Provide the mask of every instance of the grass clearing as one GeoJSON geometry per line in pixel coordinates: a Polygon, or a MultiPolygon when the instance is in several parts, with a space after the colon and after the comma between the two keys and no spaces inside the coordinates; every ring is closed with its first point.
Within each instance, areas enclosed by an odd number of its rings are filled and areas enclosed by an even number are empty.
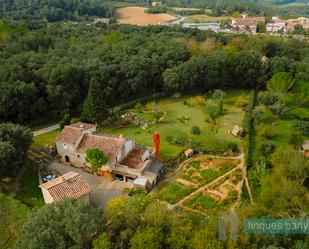
{"type": "Polygon", "coordinates": [[[16,240],[19,236],[21,228],[27,217],[29,213],[29,208],[25,205],[18,201],[13,199],[10,197],[0,192],[0,213],[1,217],[0,228],[0,248],[5,249],[12,248],[16,240]]]}
{"type": "Polygon", "coordinates": [[[28,206],[31,207],[42,207],[44,204],[44,202],[41,190],[38,186],[39,184],[38,176],[37,171],[33,166],[28,165],[24,171],[20,181],[20,189],[17,194],[17,198],[28,206]]]}
{"type": "Polygon", "coordinates": [[[211,22],[220,22],[225,21],[231,18],[230,16],[218,16],[220,17],[211,16],[204,14],[206,15],[192,15],[187,18],[186,17],[186,22],[193,23],[211,22]]]}
{"type": "Polygon", "coordinates": [[[166,201],[170,203],[170,204],[174,204],[176,203],[186,196],[190,194],[195,190],[197,189],[193,188],[190,188],[184,187],[181,185],[177,183],[170,183],[172,184],[168,184],[165,188],[165,185],[157,194],[158,198],[164,201],[166,201]]]}
{"type": "Polygon", "coordinates": [[[33,140],[33,146],[36,148],[42,148],[46,146],[53,146],[55,144],[55,140],[59,133],[60,133],[60,129],[56,129],[56,130],[51,131],[34,137],[33,140]]]}
{"type": "MultiPolygon", "coordinates": [[[[122,127],[115,124],[107,125],[103,127],[99,127],[99,131],[121,135],[122,134],[134,138],[137,143],[146,146],[152,146],[152,136],[155,131],[159,132],[161,136],[161,156],[163,160],[168,160],[176,157],[187,148],[193,146],[198,143],[203,148],[209,147],[222,152],[226,149],[228,141],[233,141],[241,146],[241,140],[228,135],[228,131],[231,130],[233,125],[237,124],[241,125],[244,113],[242,109],[234,106],[238,98],[247,98],[248,92],[244,90],[229,90],[224,100],[224,115],[217,118],[215,126],[209,119],[208,105],[197,105],[189,107],[183,103],[188,100],[193,96],[183,97],[178,99],[168,98],[162,100],[156,103],[156,107],[161,111],[167,112],[167,116],[161,124],[151,124],[149,128],[144,130],[137,126],[129,124],[122,127]],[[201,130],[201,134],[197,135],[191,134],[192,126],[198,126],[201,130]],[[181,135],[184,143],[176,143],[175,140],[180,140],[181,135]]],[[[128,112],[132,111],[138,114],[137,110],[131,109],[128,112]]],[[[153,117],[149,117],[150,124],[153,121],[153,117]]]]}

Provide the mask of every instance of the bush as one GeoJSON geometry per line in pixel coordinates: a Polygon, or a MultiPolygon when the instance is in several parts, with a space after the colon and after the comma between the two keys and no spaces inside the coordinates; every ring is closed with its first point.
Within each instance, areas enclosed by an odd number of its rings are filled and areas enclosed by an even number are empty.
{"type": "Polygon", "coordinates": [[[274,93],[270,92],[263,92],[259,94],[259,103],[263,104],[267,106],[275,104],[279,99],[278,95],[274,93]]]}
{"type": "Polygon", "coordinates": [[[186,145],[188,142],[186,134],[182,133],[181,133],[177,135],[175,139],[175,143],[182,146],[186,145]]]}
{"type": "Polygon", "coordinates": [[[245,109],[245,113],[243,123],[244,132],[248,135],[247,136],[246,142],[247,146],[245,157],[245,162],[247,166],[247,167],[251,167],[253,162],[253,158],[254,146],[255,145],[254,140],[254,132],[253,121],[252,113],[255,105],[256,99],[256,93],[253,89],[250,93],[247,107],[245,109]]]}
{"type": "Polygon", "coordinates": [[[270,106],[269,108],[272,113],[273,114],[278,117],[282,116],[288,109],[287,106],[286,106],[282,103],[279,102],[275,103],[276,104],[270,106]]]}
{"type": "Polygon", "coordinates": [[[254,108],[252,114],[253,119],[256,125],[257,124],[258,124],[263,120],[264,110],[262,106],[258,106],[254,108]]]}
{"type": "Polygon", "coordinates": [[[206,102],[205,98],[202,96],[198,96],[190,98],[189,102],[195,105],[204,105],[206,102]]]}
{"type": "Polygon", "coordinates": [[[309,121],[309,111],[300,109],[297,109],[292,112],[292,113],[295,118],[301,120],[305,121],[309,121]]]}
{"type": "Polygon", "coordinates": [[[145,106],[145,109],[148,111],[153,111],[155,106],[155,104],[152,100],[152,102],[148,102],[145,106]]]}
{"type": "Polygon", "coordinates": [[[161,117],[161,114],[158,112],[154,114],[155,121],[158,123],[161,117]]]}
{"type": "Polygon", "coordinates": [[[70,114],[65,114],[63,118],[59,123],[60,127],[60,130],[62,130],[66,125],[70,125],[71,121],[71,119],[70,114]]]}
{"type": "Polygon", "coordinates": [[[194,125],[193,127],[192,125],[191,132],[193,135],[197,135],[201,134],[201,131],[199,127],[194,125]]]}
{"type": "Polygon", "coordinates": [[[261,144],[259,148],[260,153],[264,156],[267,157],[273,153],[275,151],[276,147],[274,143],[268,141],[261,143],[261,144]]]}
{"type": "Polygon", "coordinates": [[[176,119],[182,123],[186,123],[191,119],[187,116],[182,116],[180,117],[179,117],[176,119]]]}
{"type": "Polygon", "coordinates": [[[272,77],[267,83],[267,89],[270,91],[277,93],[286,93],[293,87],[294,83],[294,79],[293,79],[292,75],[286,72],[276,72],[272,77]]]}
{"type": "Polygon", "coordinates": [[[261,125],[257,128],[257,130],[258,136],[263,139],[269,139],[273,137],[275,132],[274,127],[271,125],[267,125],[263,124],[261,125]]]}
{"type": "Polygon", "coordinates": [[[297,120],[295,121],[294,122],[293,127],[303,134],[303,135],[308,136],[309,134],[309,121],[297,120]]]}
{"type": "Polygon", "coordinates": [[[303,140],[303,138],[300,132],[294,132],[290,134],[289,139],[289,144],[294,145],[294,149],[295,147],[296,149],[302,144],[303,140]]]}
{"type": "Polygon", "coordinates": [[[80,118],[72,118],[71,121],[72,124],[76,123],[81,121],[80,118]]]}
{"type": "Polygon", "coordinates": [[[228,144],[228,148],[233,152],[234,152],[238,151],[238,147],[237,143],[233,142],[229,142],[228,144]]]}
{"type": "Polygon", "coordinates": [[[218,103],[217,111],[217,115],[219,116],[223,115],[223,101],[221,98],[218,103]]]}
{"type": "Polygon", "coordinates": [[[142,104],[139,102],[135,105],[134,110],[135,108],[138,112],[142,112],[144,108],[142,104]]]}
{"type": "Polygon", "coordinates": [[[294,90],[294,91],[299,97],[304,98],[308,98],[309,96],[309,82],[301,81],[303,82],[298,82],[295,87],[294,90]]]}
{"type": "Polygon", "coordinates": [[[217,99],[221,100],[225,97],[226,93],[222,90],[218,89],[215,89],[212,95],[212,99],[217,99]]]}
{"type": "Polygon", "coordinates": [[[62,119],[59,123],[60,127],[60,130],[63,130],[65,126],[65,124],[63,120],[62,119]]]}
{"type": "Polygon", "coordinates": [[[238,99],[235,103],[235,106],[239,108],[243,108],[247,106],[248,103],[247,100],[246,100],[242,98],[238,99]]]}

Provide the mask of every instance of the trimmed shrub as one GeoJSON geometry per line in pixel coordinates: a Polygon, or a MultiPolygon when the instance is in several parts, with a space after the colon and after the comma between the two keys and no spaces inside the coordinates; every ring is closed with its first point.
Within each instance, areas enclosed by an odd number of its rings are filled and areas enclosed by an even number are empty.
{"type": "Polygon", "coordinates": [[[194,105],[204,105],[206,102],[205,98],[202,96],[195,96],[197,97],[193,97],[189,99],[189,102],[194,105]]]}
{"type": "Polygon", "coordinates": [[[255,90],[251,90],[249,97],[248,104],[246,108],[245,109],[245,113],[243,122],[243,126],[244,130],[247,135],[246,141],[246,145],[245,162],[247,166],[247,167],[251,167],[253,163],[254,143],[255,145],[254,138],[254,130],[252,113],[255,105],[256,99],[256,94],[255,90]]]}
{"type": "Polygon", "coordinates": [[[235,103],[235,106],[239,108],[243,108],[247,106],[248,103],[247,100],[246,100],[242,98],[238,99],[235,103]]]}

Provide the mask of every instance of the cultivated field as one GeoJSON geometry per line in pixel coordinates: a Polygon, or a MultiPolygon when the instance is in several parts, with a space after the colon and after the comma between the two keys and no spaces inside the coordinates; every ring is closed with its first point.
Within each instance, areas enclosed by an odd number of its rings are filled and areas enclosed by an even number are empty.
{"type": "Polygon", "coordinates": [[[147,14],[144,12],[147,8],[137,7],[126,7],[124,8],[120,8],[116,10],[116,12],[117,22],[121,24],[129,24],[143,26],[148,25],[165,24],[173,20],[177,19],[177,18],[171,15],[167,14],[147,14]]]}
{"type": "Polygon", "coordinates": [[[228,20],[231,17],[227,16],[223,16],[217,17],[205,15],[193,15],[189,17],[186,20],[186,22],[196,23],[196,22],[200,23],[198,22],[219,22],[228,20]]]}
{"type": "Polygon", "coordinates": [[[202,155],[204,156],[196,156],[183,165],[179,173],[176,174],[169,182],[165,182],[158,187],[156,193],[158,198],[169,203],[174,207],[178,206],[187,210],[196,212],[197,211],[205,213],[217,207],[229,208],[236,203],[239,198],[243,182],[243,171],[242,156],[234,157],[217,157],[202,155]]]}

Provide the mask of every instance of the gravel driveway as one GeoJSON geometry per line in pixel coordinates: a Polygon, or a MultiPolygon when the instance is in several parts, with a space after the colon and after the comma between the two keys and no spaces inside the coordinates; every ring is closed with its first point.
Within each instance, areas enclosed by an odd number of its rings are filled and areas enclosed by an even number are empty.
{"type": "Polygon", "coordinates": [[[125,188],[129,188],[134,187],[132,183],[123,182],[116,180],[111,182],[109,179],[95,175],[90,174],[80,169],[65,165],[54,160],[48,167],[49,170],[55,172],[59,175],[61,175],[71,171],[76,172],[81,174],[90,186],[92,190],[90,194],[90,202],[96,206],[100,206],[104,208],[106,207],[107,203],[110,199],[124,195],[128,195],[128,193],[123,191],[125,188]]]}

